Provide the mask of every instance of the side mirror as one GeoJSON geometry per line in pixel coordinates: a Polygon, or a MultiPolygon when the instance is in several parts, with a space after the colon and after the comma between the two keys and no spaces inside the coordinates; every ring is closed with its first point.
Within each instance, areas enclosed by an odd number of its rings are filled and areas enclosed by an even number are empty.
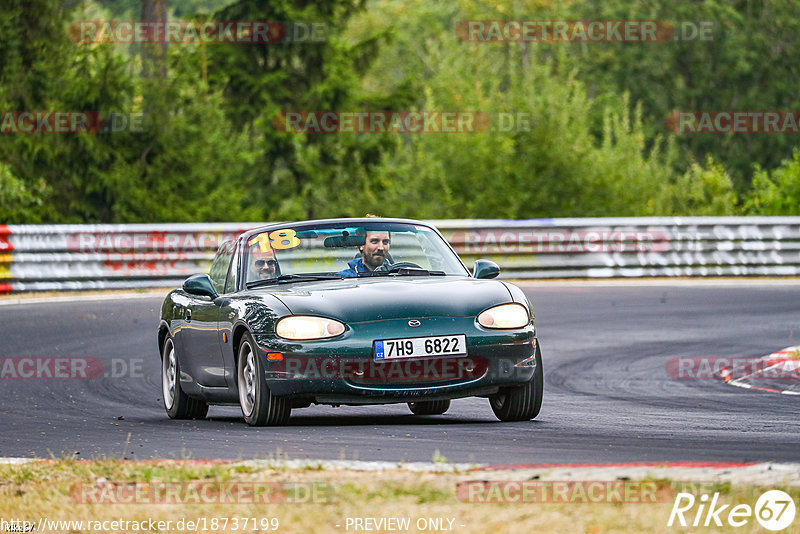
{"type": "Polygon", "coordinates": [[[501,271],[499,267],[494,261],[483,259],[475,260],[473,273],[473,277],[479,279],[491,279],[497,277],[501,271]]]}
{"type": "Polygon", "coordinates": [[[196,274],[187,278],[183,284],[183,290],[190,294],[200,296],[207,296],[213,299],[217,298],[218,294],[214,287],[210,277],[206,274],[196,274]]]}

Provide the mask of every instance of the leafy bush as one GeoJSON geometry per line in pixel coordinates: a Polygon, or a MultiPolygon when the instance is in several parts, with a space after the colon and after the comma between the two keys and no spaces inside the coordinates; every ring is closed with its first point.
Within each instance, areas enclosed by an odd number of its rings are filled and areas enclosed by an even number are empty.
{"type": "Polygon", "coordinates": [[[771,173],[756,166],[753,182],[753,188],[747,199],[746,205],[747,215],[800,215],[800,150],[795,150],[792,159],[783,161],[780,167],[774,169],[771,173]]]}
{"type": "Polygon", "coordinates": [[[698,163],[693,163],[688,170],[677,178],[674,183],[667,186],[656,204],[653,214],[712,216],[738,215],[736,205],[737,197],[731,178],[722,165],[718,163],[709,155],[704,166],[698,163]]]}

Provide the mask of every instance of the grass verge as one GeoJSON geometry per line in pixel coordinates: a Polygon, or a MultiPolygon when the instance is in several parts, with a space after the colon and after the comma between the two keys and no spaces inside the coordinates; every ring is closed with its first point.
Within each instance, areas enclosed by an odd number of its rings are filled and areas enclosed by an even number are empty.
{"type": "MultiPolygon", "coordinates": [[[[361,532],[449,532],[462,533],[543,532],[613,533],[646,532],[766,532],[752,516],[744,526],[735,528],[724,523],[729,510],[739,503],[754,507],[760,495],[768,489],[782,489],[800,503],[800,487],[761,487],[753,485],[672,483],[668,480],[643,480],[657,489],[654,500],[640,493],[626,502],[590,502],[585,481],[557,495],[551,482],[527,480],[529,486],[539,488],[524,497],[520,490],[500,481],[485,482],[486,473],[424,473],[395,470],[376,472],[351,471],[344,469],[290,469],[223,463],[168,461],[132,462],[117,460],[80,461],[60,460],[0,466],[0,520],[30,521],[36,532],[284,532],[288,533],[361,532]],[[724,527],[666,527],[676,494],[682,490],[697,496],[719,494],[717,505],[731,505],[720,515],[724,527]],[[73,524],[39,529],[43,517],[50,521],[84,521],[83,525],[73,524]],[[537,502],[547,494],[553,502],[537,502]],[[539,491],[549,484],[550,494],[539,491]],[[397,518],[400,522],[386,522],[387,518],[397,518]],[[480,502],[502,500],[514,502],[480,502]]],[[[611,484],[635,484],[632,480],[605,482],[606,498],[611,484]]],[[[685,514],[690,526],[698,509],[697,505],[685,514]]],[[[797,532],[798,519],[784,532],[797,532]]]]}

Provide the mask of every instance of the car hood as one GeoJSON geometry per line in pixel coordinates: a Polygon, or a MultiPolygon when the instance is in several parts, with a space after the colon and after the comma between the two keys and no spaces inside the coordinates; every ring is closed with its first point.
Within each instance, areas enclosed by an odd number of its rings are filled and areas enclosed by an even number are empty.
{"type": "Polygon", "coordinates": [[[296,283],[256,290],[256,293],[268,293],[278,298],[295,314],[319,315],[334,318],[347,323],[392,319],[452,316],[475,316],[488,307],[512,301],[511,294],[503,283],[496,280],[481,280],[457,277],[440,278],[428,277],[408,277],[404,278],[365,278],[296,283]]]}

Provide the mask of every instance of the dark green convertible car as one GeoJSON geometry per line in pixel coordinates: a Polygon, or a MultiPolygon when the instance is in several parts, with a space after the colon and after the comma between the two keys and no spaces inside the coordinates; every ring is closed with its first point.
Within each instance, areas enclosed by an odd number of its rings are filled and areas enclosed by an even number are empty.
{"type": "Polygon", "coordinates": [[[437,415],[448,410],[451,399],[476,396],[488,398],[495,415],[502,421],[523,421],[535,418],[541,407],[543,387],[542,363],[531,304],[518,286],[492,279],[500,273],[497,264],[487,260],[476,260],[472,274],[436,228],[419,221],[368,217],[273,224],[255,229],[221,245],[207,274],[194,275],[165,297],[157,336],[162,362],[162,385],[165,408],[171,419],[205,418],[210,404],[239,405],[247,423],[254,426],[286,424],[292,411],[312,404],[351,405],[406,403],[415,415],[437,415]]]}

